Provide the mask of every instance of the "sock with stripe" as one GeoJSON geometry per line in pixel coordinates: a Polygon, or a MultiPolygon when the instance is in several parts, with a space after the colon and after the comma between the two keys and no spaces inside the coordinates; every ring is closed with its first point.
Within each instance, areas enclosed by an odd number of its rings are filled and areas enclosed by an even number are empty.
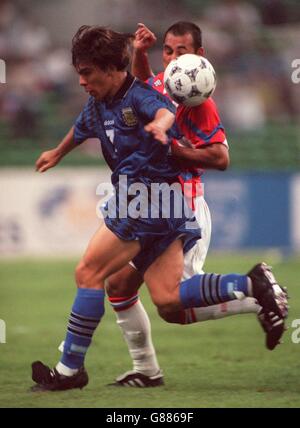
{"type": "Polygon", "coordinates": [[[92,337],[104,313],[104,299],[105,295],[104,290],[99,290],[79,288],[73,305],[67,328],[67,335],[64,343],[63,354],[60,362],[56,367],[59,373],[68,376],[70,376],[75,373],[79,368],[83,366],[86,353],[92,341],[92,337]]]}
{"type": "Polygon", "coordinates": [[[242,300],[234,300],[226,302],[216,305],[205,307],[201,307],[189,308],[181,311],[180,317],[178,317],[178,322],[181,324],[189,324],[211,320],[220,319],[226,317],[235,315],[253,313],[257,314],[260,310],[261,306],[256,303],[256,299],[251,297],[247,297],[242,300]]]}
{"type": "Polygon", "coordinates": [[[180,285],[180,297],[182,305],[185,309],[189,308],[210,306],[226,302],[231,300],[242,299],[248,296],[252,296],[252,283],[250,278],[246,275],[230,274],[226,275],[208,274],[203,274],[201,275],[196,275],[189,279],[184,281],[180,285]]]}
{"type": "Polygon", "coordinates": [[[146,312],[137,294],[129,297],[115,298],[108,298],[115,312],[117,319],[117,323],[121,329],[130,354],[133,361],[133,370],[148,376],[153,376],[159,373],[160,371],[154,347],[152,342],[150,321],[146,312]]]}

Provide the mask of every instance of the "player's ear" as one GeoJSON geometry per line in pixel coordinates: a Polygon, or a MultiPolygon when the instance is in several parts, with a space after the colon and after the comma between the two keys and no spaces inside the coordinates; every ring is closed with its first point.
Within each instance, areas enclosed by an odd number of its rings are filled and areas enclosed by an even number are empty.
{"type": "Polygon", "coordinates": [[[203,47],[201,47],[199,48],[198,49],[196,53],[198,54],[196,55],[205,56],[205,52],[203,47]]]}

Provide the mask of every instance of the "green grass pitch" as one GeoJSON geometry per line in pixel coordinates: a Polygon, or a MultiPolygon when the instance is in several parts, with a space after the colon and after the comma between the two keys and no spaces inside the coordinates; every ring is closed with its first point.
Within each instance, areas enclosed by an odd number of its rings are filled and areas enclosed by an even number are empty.
{"type": "MultiPolygon", "coordinates": [[[[58,361],[60,354],[57,348],[64,337],[66,323],[75,292],[73,273],[76,261],[56,260],[35,260],[1,261],[0,266],[0,319],[5,320],[7,329],[6,344],[0,344],[0,407],[65,407],[132,408],[155,407],[159,408],[246,407],[300,407],[300,344],[292,344],[292,320],[300,318],[300,294],[299,273],[300,259],[295,258],[283,259],[271,255],[265,260],[273,265],[275,273],[281,283],[289,287],[291,309],[288,324],[289,328],[284,337],[284,343],[271,353],[264,347],[264,335],[254,315],[241,315],[219,320],[185,326],[170,325],[159,319],[145,289],[141,294],[152,321],[153,337],[161,366],[164,370],[166,385],[160,388],[148,389],[114,388],[105,386],[118,375],[132,368],[125,343],[115,323],[115,317],[110,307],[106,302],[106,313],[98,329],[86,360],[86,365],[90,378],[90,383],[84,390],[53,393],[31,393],[28,388],[32,385],[30,364],[34,360],[40,359],[52,366],[58,361]]],[[[262,256],[258,254],[242,255],[215,255],[211,254],[207,262],[206,271],[223,272],[245,272],[262,256]]]]}

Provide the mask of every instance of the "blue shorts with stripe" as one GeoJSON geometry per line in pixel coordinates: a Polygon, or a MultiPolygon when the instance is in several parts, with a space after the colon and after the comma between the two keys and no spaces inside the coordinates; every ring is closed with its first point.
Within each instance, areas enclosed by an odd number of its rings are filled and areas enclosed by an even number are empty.
{"type": "Polygon", "coordinates": [[[126,241],[139,240],[141,247],[141,251],[132,261],[141,274],[143,275],[150,265],[169,247],[171,243],[178,239],[182,240],[184,253],[190,250],[201,237],[200,229],[192,211],[186,203],[182,195],[181,188],[177,191],[171,192],[166,199],[161,193],[157,201],[149,201],[148,208],[142,215],[133,217],[129,215],[125,218],[120,218],[120,208],[117,202],[118,197],[114,198],[114,201],[109,201],[105,208],[107,214],[105,221],[106,226],[117,236],[121,239],[126,241]],[[110,210],[106,209],[110,202],[110,210]],[[110,215],[113,211],[116,215],[110,215]],[[155,211],[155,217],[152,216],[155,211]]]}

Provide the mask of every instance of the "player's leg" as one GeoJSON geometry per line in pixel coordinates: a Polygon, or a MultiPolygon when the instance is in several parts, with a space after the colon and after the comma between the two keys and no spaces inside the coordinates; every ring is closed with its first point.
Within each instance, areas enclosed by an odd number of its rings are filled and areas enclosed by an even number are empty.
{"type": "MultiPolygon", "coordinates": [[[[157,375],[160,371],[152,341],[150,320],[137,293],[143,281],[142,277],[134,267],[129,264],[118,272],[110,276],[107,282],[107,291],[109,299],[116,314],[117,322],[121,329],[133,362],[133,372],[127,372],[116,380],[116,385],[123,385],[140,386],[135,383],[135,374],[140,373],[146,376],[142,381],[148,386],[156,386],[162,384],[162,373],[159,381],[157,375]]],[[[249,305],[245,311],[244,301],[248,300],[255,301],[249,298],[242,301],[233,301],[208,307],[184,309],[178,312],[165,313],[161,312],[162,317],[168,322],[185,324],[219,318],[237,313],[249,312],[249,305]]],[[[192,249],[184,255],[184,269],[182,279],[186,279],[197,273],[203,273],[202,269],[204,264],[209,245],[211,233],[211,219],[209,209],[203,197],[197,204],[198,219],[201,219],[202,237],[192,249]]]]}
{"type": "MultiPolygon", "coordinates": [[[[115,298],[115,308],[133,303],[131,307],[126,308],[122,317],[122,311],[117,312],[117,317],[124,334],[125,339],[128,345],[134,364],[134,370],[121,375],[112,385],[119,386],[146,387],[151,387],[163,385],[163,376],[158,365],[154,349],[152,344],[150,322],[147,314],[139,300],[135,303],[129,298],[127,304],[124,299],[115,297],[120,292],[124,295],[133,289],[137,290],[143,278],[131,266],[110,277],[111,287],[110,294],[114,294],[115,298]],[[132,288],[129,287],[132,283],[132,288]]],[[[168,269],[172,268],[171,280],[168,286],[173,287],[175,283],[178,285],[182,275],[182,242],[179,240],[173,243],[167,250],[169,261],[172,260],[166,267],[168,269]],[[174,245],[176,249],[172,251],[174,245]]],[[[163,258],[160,263],[165,263],[163,258]]]]}
{"type": "MultiPolygon", "coordinates": [[[[141,386],[135,383],[137,373],[141,373],[145,376],[142,381],[147,386],[156,386],[161,385],[162,376],[158,380],[157,375],[160,371],[152,342],[151,333],[151,325],[147,314],[137,294],[137,291],[143,281],[141,275],[130,265],[128,265],[120,271],[112,275],[108,281],[107,291],[116,314],[118,324],[122,330],[124,338],[126,342],[133,361],[133,372],[127,372],[116,380],[116,385],[121,385],[141,386]]],[[[184,271],[182,279],[186,279],[202,271],[209,245],[211,232],[211,220],[209,210],[203,198],[197,206],[198,217],[202,220],[202,231],[203,239],[199,240],[195,246],[184,257],[184,271]]],[[[241,313],[243,309],[243,302],[237,300],[219,305],[214,305],[210,307],[183,309],[178,312],[160,312],[166,321],[184,324],[218,318],[234,313],[241,313]],[[231,305],[231,308],[227,310],[227,306],[231,305]]]]}
{"type": "Polygon", "coordinates": [[[179,311],[182,307],[186,309],[196,307],[210,306],[216,304],[238,299],[242,299],[249,296],[257,299],[268,319],[274,328],[273,331],[272,344],[276,343],[283,333],[284,329],[284,319],[287,315],[287,303],[286,296],[282,289],[278,286],[270,268],[265,264],[261,263],[256,266],[246,275],[233,274],[221,275],[212,274],[208,275],[195,275],[191,278],[180,283],[180,270],[183,265],[182,243],[179,239],[171,244],[163,254],[155,260],[145,273],[144,277],[150,292],[153,302],[158,308],[159,312],[168,313],[179,311]]]}
{"type": "Polygon", "coordinates": [[[76,269],[77,294],[74,302],[69,320],[63,352],[61,360],[53,371],[39,362],[33,363],[33,380],[38,384],[40,388],[54,390],[75,388],[84,386],[88,383],[87,375],[83,367],[85,356],[92,340],[93,335],[104,313],[104,281],[108,276],[121,268],[140,252],[140,245],[138,241],[125,241],[120,239],[104,225],[96,233],[91,240],[85,253],[76,269]]]}
{"type": "Polygon", "coordinates": [[[180,297],[180,288],[179,288],[182,276],[184,260],[183,253],[183,245],[181,239],[177,239],[165,250],[163,254],[158,257],[145,272],[144,277],[145,282],[148,288],[153,302],[157,307],[159,312],[168,313],[179,312],[182,308],[180,297]]]}
{"type": "Polygon", "coordinates": [[[103,224],[91,239],[83,256],[76,269],[76,281],[78,288],[100,289],[104,290],[104,280],[114,273],[118,271],[123,267],[127,265],[127,263],[139,253],[141,248],[138,240],[128,241],[123,240],[118,237],[104,224],[103,224]]]}
{"type": "Polygon", "coordinates": [[[195,275],[185,281],[181,281],[184,261],[182,250],[182,242],[178,239],[172,243],[162,255],[155,260],[145,273],[144,278],[149,290],[154,304],[158,307],[159,313],[169,315],[180,312],[182,308],[188,308],[209,306],[214,304],[226,302],[230,300],[235,300],[239,297],[247,296],[252,293],[252,286],[251,279],[245,275],[230,274],[228,275],[205,274],[195,275]]]}
{"type": "MultiPolygon", "coordinates": [[[[212,306],[195,308],[184,309],[176,313],[169,314],[165,314],[164,319],[168,322],[174,323],[187,324],[222,318],[229,316],[250,313],[258,313],[260,308],[255,299],[249,297],[242,300],[236,300],[212,306]]],[[[204,274],[203,268],[207,255],[210,243],[212,225],[210,211],[208,205],[203,197],[198,197],[195,201],[195,214],[198,222],[201,228],[201,238],[191,250],[184,255],[184,267],[182,280],[186,280],[196,274],[204,274]]]]}
{"type": "Polygon", "coordinates": [[[117,378],[114,385],[118,386],[135,386],[139,387],[144,386],[158,386],[163,384],[163,377],[157,361],[155,350],[152,341],[150,320],[138,295],[138,290],[143,282],[143,278],[140,274],[131,264],[128,264],[119,271],[108,278],[106,290],[109,296],[109,300],[116,314],[117,319],[117,323],[121,329],[129,350],[133,363],[133,371],[127,372],[117,378]]]}
{"type": "MultiPolygon", "coordinates": [[[[284,330],[278,331],[278,326],[274,326],[274,322],[270,322],[269,318],[264,312],[262,308],[253,297],[247,297],[242,300],[235,300],[226,302],[219,304],[206,307],[190,308],[177,312],[179,313],[165,314],[161,313],[162,317],[168,322],[176,323],[187,324],[221,318],[229,316],[252,313],[256,314],[259,322],[266,335],[266,347],[271,350],[279,343],[278,339],[282,334],[284,330]]],[[[211,233],[211,218],[209,209],[203,197],[201,197],[196,199],[196,209],[195,213],[202,232],[202,239],[184,256],[184,264],[183,279],[187,279],[198,273],[203,274],[203,267],[209,246],[211,233]]],[[[286,293],[282,291],[276,293],[281,295],[286,302],[286,293]]],[[[264,274],[262,274],[263,278],[264,281],[264,274]]]]}

